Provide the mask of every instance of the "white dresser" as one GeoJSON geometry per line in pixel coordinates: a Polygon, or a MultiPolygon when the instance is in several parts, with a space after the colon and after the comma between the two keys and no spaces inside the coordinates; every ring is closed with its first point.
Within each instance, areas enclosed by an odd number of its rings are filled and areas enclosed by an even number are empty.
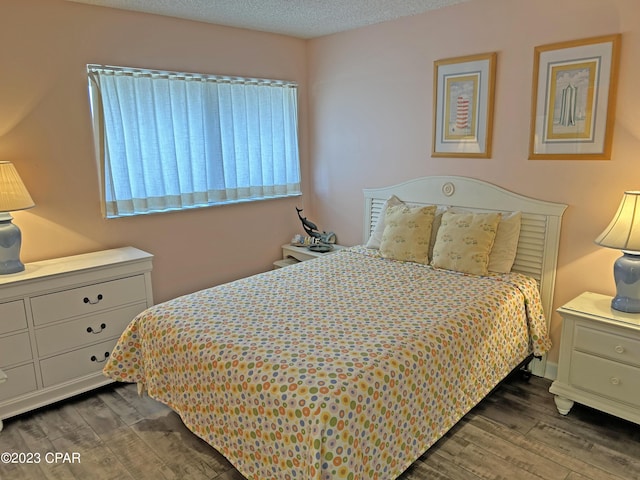
{"type": "Polygon", "coordinates": [[[550,386],[550,392],[556,395],[555,400],[559,412],[565,416],[576,402],[586,405],[640,424],[640,314],[632,314],[616,311],[611,308],[611,297],[594,293],[585,292],[557,310],[563,316],[563,321],[557,379],[550,386]]]}
{"type": "Polygon", "coordinates": [[[0,382],[0,430],[2,426],[1,420],[100,386],[112,382],[102,374],[102,368],[120,335],[134,316],[153,304],[151,280],[152,255],[132,247],[127,247],[27,264],[24,272],[0,276],[0,368],[6,376],[5,382],[0,382]]]}

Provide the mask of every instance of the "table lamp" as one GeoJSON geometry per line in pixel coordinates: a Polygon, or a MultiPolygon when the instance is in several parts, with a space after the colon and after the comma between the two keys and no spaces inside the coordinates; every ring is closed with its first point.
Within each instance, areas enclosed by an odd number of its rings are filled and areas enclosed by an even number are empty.
{"type": "Polygon", "coordinates": [[[611,303],[612,308],[619,311],[631,313],[640,313],[640,191],[626,191],[618,209],[612,220],[605,230],[596,238],[595,243],[602,246],[622,250],[623,254],[614,264],[614,276],[616,287],[616,294],[611,303]]]}
{"type": "Polygon", "coordinates": [[[9,212],[31,208],[35,205],[29,193],[12,163],[5,161],[0,161],[0,274],[9,274],[23,271],[25,267],[20,260],[21,233],[18,227],[12,223],[12,217],[9,212]]]}

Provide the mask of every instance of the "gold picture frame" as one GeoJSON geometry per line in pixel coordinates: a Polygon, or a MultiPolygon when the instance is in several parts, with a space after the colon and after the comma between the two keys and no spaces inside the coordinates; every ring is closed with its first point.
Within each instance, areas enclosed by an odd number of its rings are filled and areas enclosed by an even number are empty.
{"type": "Polygon", "coordinates": [[[548,159],[609,160],[611,155],[620,50],[621,34],[615,34],[535,47],[534,60],[529,159],[548,159]]]}
{"type": "Polygon", "coordinates": [[[490,158],[493,121],[493,110],[495,86],[495,77],[497,53],[489,53],[438,60],[434,62],[434,96],[432,157],[457,157],[490,158]]]}

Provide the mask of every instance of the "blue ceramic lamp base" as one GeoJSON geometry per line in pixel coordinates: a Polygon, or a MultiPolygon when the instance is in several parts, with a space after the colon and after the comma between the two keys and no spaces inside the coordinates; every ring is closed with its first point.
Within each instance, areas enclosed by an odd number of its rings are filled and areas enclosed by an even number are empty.
{"type": "Polygon", "coordinates": [[[8,214],[0,214],[0,275],[20,272],[25,269],[24,264],[20,261],[21,233],[18,227],[12,223],[12,217],[8,214]]]}
{"type": "Polygon", "coordinates": [[[623,252],[623,256],[618,258],[614,264],[614,277],[616,285],[616,294],[611,303],[611,307],[616,310],[629,313],[640,313],[640,253],[623,252]]]}

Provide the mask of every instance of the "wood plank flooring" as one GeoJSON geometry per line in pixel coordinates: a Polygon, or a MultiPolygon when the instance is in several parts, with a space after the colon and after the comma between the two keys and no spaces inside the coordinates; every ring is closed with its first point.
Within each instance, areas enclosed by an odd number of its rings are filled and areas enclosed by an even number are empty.
{"type": "MultiPolygon", "coordinates": [[[[567,417],[559,416],[548,390],[550,381],[533,376],[528,383],[515,375],[495,390],[401,476],[401,480],[503,480],[640,480],[640,426],[576,404],[567,417]]],[[[40,462],[28,464],[0,463],[0,479],[23,480],[54,479],[58,480],[147,479],[244,480],[242,476],[219,453],[189,432],[175,413],[150,398],[138,397],[135,385],[116,385],[5,421],[5,428],[0,434],[0,452],[31,453],[40,455],[40,462]],[[48,452],[75,454],[81,462],[57,461],[48,452]]]]}

